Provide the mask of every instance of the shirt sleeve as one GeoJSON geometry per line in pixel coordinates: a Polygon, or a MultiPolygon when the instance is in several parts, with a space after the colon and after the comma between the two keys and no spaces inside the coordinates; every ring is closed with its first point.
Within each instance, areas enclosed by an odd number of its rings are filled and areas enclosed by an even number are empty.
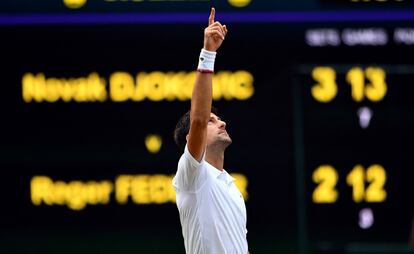
{"type": "Polygon", "coordinates": [[[191,155],[186,144],[183,154],[180,159],[178,165],[177,172],[173,180],[173,186],[176,190],[190,192],[197,192],[201,187],[207,178],[207,174],[206,170],[203,166],[205,158],[205,150],[204,152],[201,161],[199,162],[191,155]]]}

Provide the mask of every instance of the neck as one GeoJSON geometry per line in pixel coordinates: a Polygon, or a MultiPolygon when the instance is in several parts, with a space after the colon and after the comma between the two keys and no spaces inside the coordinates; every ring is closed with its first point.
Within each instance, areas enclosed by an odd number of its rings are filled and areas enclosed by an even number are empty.
{"type": "Polygon", "coordinates": [[[211,148],[207,147],[206,152],[206,158],[205,158],[207,162],[216,168],[221,171],[223,171],[224,159],[224,150],[226,149],[218,149],[217,147],[213,148],[211,148]]]}

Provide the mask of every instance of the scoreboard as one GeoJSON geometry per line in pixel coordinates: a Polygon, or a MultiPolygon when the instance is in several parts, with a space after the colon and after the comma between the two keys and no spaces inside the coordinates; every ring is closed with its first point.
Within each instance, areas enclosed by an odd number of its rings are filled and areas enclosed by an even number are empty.
{"type": "MultiPolygon", "coordinates": [[[[297,132],[296,151],[298,162],[298,176],[306,178],[298,187],[306,201],[300,204],[308,212],[304,215],[310,239],[318,250],[328,249],[339,252],[363,249],[365,244],[376,241],[395,242],[409,236],[403,229],[409,230],[413,207],[411,202],[404,202],[403,197],[413,191],[407,167],[410,163],[409,148],[414,136],[410,132],[414,125],[411,115],[413,107],[409,105],[414,66],[394,65],[357,65],[300,66],[295,86],[296,128],[297,132]],[[354,243],[347,246],[342,244],[345,239],[354,243]]],[[[371,251],[380,251],[380,247],[373,246],[371,251]]],[[[401,247],[393,252],[401,251],[405,247],[401,247]]]]}
{"type": "Polygon", "coordinates": [[[226,153],[225,169],[234,176],[246,202],[248,221],[248,240],[250,253],[413,253],[409,245],[414,213],[412,155],[414,136],[414,104],[412,100],[414,76],[414,61],[410,55],[414,44],[414,25],[409,1],[296,1],[298,4],[258,1],[176,2],[175,1],[56,1],[50,4],[21,1],[1,4],[0,111],[1,115],[0,158],[2,203],[0,213],[0,253],[184,253],[179,217],[171,184],[181,152],[175,145],[172,136],[176,121],[189,109],[197,59],[202,43],[202,34],[209,7],[213,3],[231,32],[218,53],[213,83],[213,105],[217,107],[233,142],[226,153]],[[141,15],[167,19],[148,22],[86,21],[98,13],[133,19],[141,15]],[[177,14],[191,18],[184,22],[177,14]]]}

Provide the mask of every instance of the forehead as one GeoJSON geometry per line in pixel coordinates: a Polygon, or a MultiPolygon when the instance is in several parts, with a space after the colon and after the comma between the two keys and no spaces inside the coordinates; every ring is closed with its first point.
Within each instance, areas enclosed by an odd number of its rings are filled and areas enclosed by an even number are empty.
{"type": "Polygon", "coordinates": [[[210,117],[215,118],[219,118],[216,114],[212,113],[210,113],[210,117]]]}

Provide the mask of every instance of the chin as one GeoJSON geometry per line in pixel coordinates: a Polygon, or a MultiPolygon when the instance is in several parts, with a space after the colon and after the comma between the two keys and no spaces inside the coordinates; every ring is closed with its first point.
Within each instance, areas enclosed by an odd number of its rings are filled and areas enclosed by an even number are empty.
{"type": "Polygon", "coordinates": [[[232,139],[229,137],[227,137],[222,140],[222,141],[228,145],[230,145],[232,143],[232,139]]]}
{"type": "Polygon", "coordinates": [[[216,140],[217,142],[225,145],[225,147],[226,147],[232,143],[232,140],[229,135],[219,135],[217,139],[216,140]]]}

